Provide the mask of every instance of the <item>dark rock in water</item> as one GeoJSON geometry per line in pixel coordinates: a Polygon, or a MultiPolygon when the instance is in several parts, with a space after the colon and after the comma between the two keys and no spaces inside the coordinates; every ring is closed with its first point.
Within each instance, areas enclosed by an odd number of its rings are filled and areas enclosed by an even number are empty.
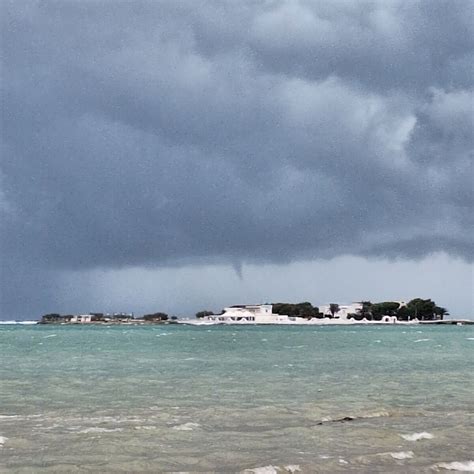
{"type": "Polygon", "coordinates": [[[340,422],[351,421],[356,419],[355,417],[347,416],[345,417],[344,417],[340,419],[334,420],[336,422],[340,422]]]}
{"type": "Polygon", "coordinates": [[[317,425],[322,425],[328,423],[343,423],[348,421],[352,421],[356,419],[356,417],[346,416],[345,417],[333,420],[323,421],[317,423],[317,425]]]}

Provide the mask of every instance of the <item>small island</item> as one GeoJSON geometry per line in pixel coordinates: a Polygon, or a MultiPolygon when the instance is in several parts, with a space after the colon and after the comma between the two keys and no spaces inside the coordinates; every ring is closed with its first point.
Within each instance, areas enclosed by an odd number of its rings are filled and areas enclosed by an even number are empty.
{"type": "Polygon", "coordinates": [[[141,317],[136,318],[133,313],[91,313],[93,312],[85,314],[70,314],[62,315],[58,313],[51,313],[43,315],[38,323],[39,324],[81,324],[112,325],[121,324],[176,324],[178,319],[175,315],[170,317],[166,313],[160,312],[150,314],[146,314],[141,317]]]}
{"type": "Polygon", "coordinates": [[[449,314],[446,309],[437,305],[430,299],[417,298],[408,302],[400,301],[393,301],[374,303],[367,301],[356,302],[349,304],[331,303],[317,307],[308,302],[296,303],[283,303],[248,305],[234,305],[226,308],[221,312],[217,314],[207,310],[198,312],[196,316],[198,322],[188,321],[188,324],[261,324],[370,324],[378,323],[383,324],[389,323],[412,324],[423,322],[439,322],[444,320],[444,316],[449,314]]]}
{"type": "Polygon", "coordinates": [[[207,310],[197,312],[194,319],[171,316],[164,312],[146,314],[140,317],[135,317],[134,313],[101,313],[93,312],[85,314],[67,314],[51,313],[43,315],[38,324],[82,324],[105,325],[129,324],[140,325],[163,324],[191,324],[195,325],[212,324],[362,324],[366,323],[373,324],[415,324],[420,323],[443,324],[473,324],[468,320],[448,320],[444,319],[449,313],[446,308],[440,307],[430,299],[415,298],[408,302],[398,301],[389,301],[373,303],[369,301],[364,301],[347,304],[331,303],[314,307],[311,302],[291,303],[282,303],[247,305],[235,305],[225,308],[219,313],[207,310]]]}

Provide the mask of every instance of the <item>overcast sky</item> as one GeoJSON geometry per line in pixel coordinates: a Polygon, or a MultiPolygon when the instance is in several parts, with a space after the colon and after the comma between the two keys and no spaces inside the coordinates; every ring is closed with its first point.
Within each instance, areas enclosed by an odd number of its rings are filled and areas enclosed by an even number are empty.
{"type": "Polygon", "coordinates": [[[308,300],[316,304],[366,299],[377,300],[431,297],[457,317],[473,315],[474,214],[473,209],[473,1],[196,1],[1,1],[1,160],[0,177],[1,301],[0,319],[35,318],[48,311],[165,311],[182,316],[235,303],[308,300]]]}

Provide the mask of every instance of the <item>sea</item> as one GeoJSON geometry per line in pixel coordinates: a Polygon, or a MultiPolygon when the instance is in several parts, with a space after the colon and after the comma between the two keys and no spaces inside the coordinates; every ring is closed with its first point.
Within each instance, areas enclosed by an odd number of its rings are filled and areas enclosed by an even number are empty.
{"type": "Polygon", "coordinates": [[[241,472],[261,474],[286,473],[395,473],[474,472],[474,326],[381,325],[321,326],[214,326],[158,325],[142,326],[32,325],[0,324],[0,472],[14,473],[69,472],[127,473],[142,472],[241,472]]]}

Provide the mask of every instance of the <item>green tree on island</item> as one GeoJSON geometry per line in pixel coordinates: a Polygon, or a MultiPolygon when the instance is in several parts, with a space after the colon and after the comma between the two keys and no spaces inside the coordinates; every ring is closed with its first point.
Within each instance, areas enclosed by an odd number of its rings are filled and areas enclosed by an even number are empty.
{"type": "Polygon", "coordinates": [[[410,301],[407,305],[407,311],[410,318],[411,319],[415,318],[421,320],[430,320],[441,319],[448,314],[447,309],[439,307],[430,299],[425,299],[417,298],[410,301]]]}
{"type": "Polygon", "coordinates": [[[168,316],[166,313],[158,312],[157,313],[149,314],[144,315],[143,318],[146,321],[166,321],[168,320],[168,316]]]}
{"type": "Polygon", "coordinates": [[[448,316],[449,314],[448,310],[445,308],[436,306],[435,311],[435,315],[439,317],[440,320],[444,320],[444,316],[448,316]]]}
{"type": "Polygon", "coordinates": [[[277,314],[284,315],[291,317],[299,317],[308,319],[321,317],[318,307],[314,307],[310,302],[302,302],[297,304],[287,303],[273,303],[273,312],[277,314]]]}
{"type": "Polygon", "coordinates": [[[361,321],[363,319],[369,320],[373,320],[372,306],[373,306],[371,302],[369,301],[363,301],[361,302],[360,302],[362,306],[360,310],[358,310],[358,315],[361,321]]]}
{"type": "Polygon", "coordinates": [[[199,319],[204,317],[209,316],[215,314],[211,311],[207,310],[202,310],[204,311],[200,311],[195,314],[195,317],[199,319]]]}
{"type": "Polygon", "coordinates": [[[338,313],[340,309],[339,305],[336,303],[331,303],[329,306],[329,310],[331,314],[331,318],[334,318],[336,313],[338,313]]]}
{"type": "Polygon", "coordinates": [[[380,321],[383,316],[397,316],[400,305],[398,302],[392,302],[384,302],[376,303],[372,304],[371,309],[372,315],[374,320],[380,321]]]}

